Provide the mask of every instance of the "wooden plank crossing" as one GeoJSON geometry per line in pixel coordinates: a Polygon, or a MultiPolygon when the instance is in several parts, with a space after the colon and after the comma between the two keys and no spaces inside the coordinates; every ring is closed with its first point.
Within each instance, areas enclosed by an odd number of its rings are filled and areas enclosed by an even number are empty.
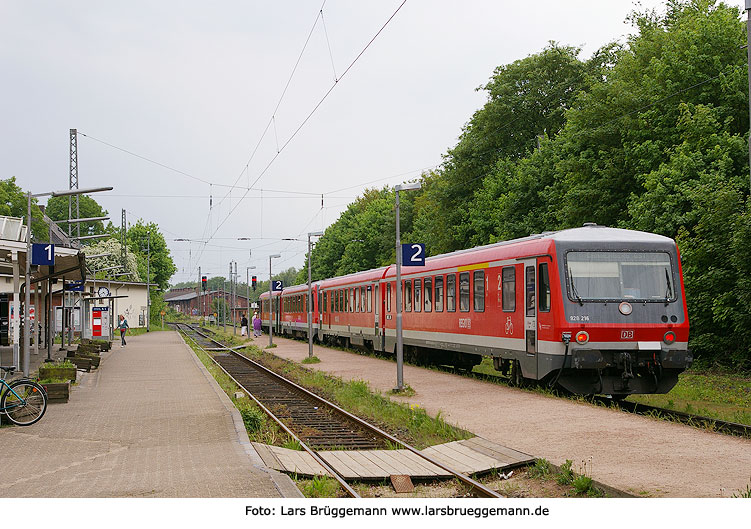
{"type": "MultiPolygon", "coordinates": [[[[347,480],[364,480],[387,479],[392,475],[408,475],[413,478],[426,479],[452,476],[447,471],[425,460],[408,450],[393,450],[331,451],[318,451],[321,458],[347,480]]],[[[468,474],[473,474],[488,471],[495,468],[502,471],[527,464],[535,460],[532,456],[479,437],[434,446],[421,451],[426,455],[456,471],[468,474]]],[[[285,472],[308,476],[328,474],[324,468],[307,453],[258,443],[252,443],[261,458],[268,467],[285,472]]]]}

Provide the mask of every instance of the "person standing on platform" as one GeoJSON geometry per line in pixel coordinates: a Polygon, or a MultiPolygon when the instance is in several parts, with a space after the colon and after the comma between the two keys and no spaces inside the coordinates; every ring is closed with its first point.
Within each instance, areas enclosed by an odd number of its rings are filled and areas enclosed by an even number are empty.
{"type": "Polygon", "coordinates": [[[244,313],[242,314],[241,323],[241,336],[247,336],[248,334],[248,321],[244,313]]]}
{"type": "Polygon", "coordinates": [[[257,312],[255,312],[253,318],[254,337],[260,337],[262,333],[261,332],[261,325],[262,323],[260,318],[259,317],[257,312]]]}
{"type": "Polygon", "coordinates": [[[123,315],[119,315],[119,319],[118,328],[120,330],[121,342],[121,348],[126,346],[125,335],[127,330],[129,326],[127,321],[123,315]]]}

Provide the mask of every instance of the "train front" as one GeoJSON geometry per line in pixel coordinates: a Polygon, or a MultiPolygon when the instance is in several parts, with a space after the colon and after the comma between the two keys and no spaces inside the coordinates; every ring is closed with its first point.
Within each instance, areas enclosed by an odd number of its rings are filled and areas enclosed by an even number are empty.
{"type": "Polygon", "coordinates": [[[666,393],[677,383],[679,374],[690,366],[692,359],[688,349],[689,327],[679,254],[674,241],[669,238],[649,233],[593,226],[559,232],[556,243],[564,316],[561,339],[564,344],[565,367],[558,376],[558,383],[570,391],[580,394],[609,394],[619,398],[636,393],[666,393]]]}

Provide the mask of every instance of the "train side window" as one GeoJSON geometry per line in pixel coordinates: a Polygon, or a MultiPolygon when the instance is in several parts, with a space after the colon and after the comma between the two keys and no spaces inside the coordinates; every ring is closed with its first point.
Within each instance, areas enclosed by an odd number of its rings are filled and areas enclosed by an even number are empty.
{"type": "Polygon", "coordinates": [[[321,311],[322,313],[326,313],[328,308],[327,303],[327,293],[323,292],[322,295],[322,301],[320,301],[321,311]]]}
{"type": "Polygon", "coordinates": [[[360,292],[360,287],[356,287],[352,290],[354,290],[354,303],[353,308],[354,306],[353,312],[360,312],[361,299],[360,292]]]}
{"type": "Polygon", "coordinates": [[[461,312],[469,312],[470,308],[470,276],[469,272],[461,272],[459,275],[459,307],[461,312]]]}
{"type": "Polygon", "coordinates": [[[421,300],[422,284],[422,278],[414,280],[414,312],[420,312],[422,304],[421,300]]]}
{"type": "Polygon", "coordinates": [[[404,282],[404,311],[409,312],[411,311],[412,301],[412,280],[408,280],[404,282]]]}
{"type": "Polygon", "coordinates": [[[484,312],[485,304],[485,274],[483,270],[473,271],[473,284],[474,292],[473,296],[474,302],[474,312],[484,312]]]}
{"type": "Polygon", "coordinates": [[[367,312],[367,305],[366,301],[367,301],[366,287],[364,286],[363,285],[360,289],[361,299],[361,311],[363,312],[367,312]]]}
{"type": "Polygon", "coordinates": [[[549,273],[547,263],[540,263],[538,266],[538,308],[540,312],[549,312],[551,307],[551,295],[549,273]]]}
{"type": "Polygon", "coordinates": [[[448,274],[446,277],[446,310],[449,312],[456,312],[456,274],[448,274]]]}
{"type": "Polygon", "coordinates": [[[387,312],[391,313],[391,299],[392,291],[391,284],[390,282],[386,284],[386,298],[387,312]]]}
{"type": "Polygon", "coordinates": [[[431,312],[432,308],[432,279],[428,277],[424,279],[424,312],[431,312]]]}
{"type": "Polygon", "coordinates": [[[443,312],[443,276],[437,276],[435,279],[435,312],[443,312]]]}
{"type": "Polygon", "coordinates": [[[516,299],[515,284],[516,286],[515,273],[515,268],[513,267],[507,267],[502,269],[502,310],[505,312],[515,312],[516,299]]]}
{"type": "Polygon", "coordinates": [[[526,285],[525,289],[526,293],[526,316],[535,316],[535,270],[534,266],[527,266],[525,273],[525,281],[526,285]]]}
{"type": "Polygon", "coordinates": [[[367,312],[372,312],[372,287],[368,285],[367,290],[367,312]]]}

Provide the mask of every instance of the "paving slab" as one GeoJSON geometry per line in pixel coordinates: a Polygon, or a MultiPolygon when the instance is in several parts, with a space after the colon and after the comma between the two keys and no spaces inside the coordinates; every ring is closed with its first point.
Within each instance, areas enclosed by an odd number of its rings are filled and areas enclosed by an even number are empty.
{"type": "MultiPolygon", "coordinates": [[[[390,397],[395,400],[420,406],[432,415],[440,412],[445,419],[495,443],[546,459],[559,466],[569,459],[573,461],[575,470],[585,464],[592,479],[638,496],[669,497],[727,497],[740,490],[746,490],[751,474],[751,440],[704,431],[688,426],[553,397],[434,370],[404,365],[404,382],[416,391],[412,397],[390,397]]],[[[305,365],[348,380],[364,380],[374,389],[385,393],[396,384],[396,364],[392,361],[314,345],[314,353],[322,363],[305,365]]],[[[308,343],[274,336],[273,354],[300,363],[308,354],[308,343]]],[[[259,348],[268,345],[268,335],[255,339],[259,348]]]]}
{"type": "Polygon", "coordinates": [[[176,332],[154,332],[129,338],[125,349],[116,344],[111,351],[103,354],[100,369],[83,375],[67,404],[50,404],[44,418],[30,427],[7,426],[0,428],[0,467],[4,471],[0,487],[0,497],[274,497],[302,496],[288,477],[265,467],[249,443],[238,412],[195,355],[176,332]]]}

